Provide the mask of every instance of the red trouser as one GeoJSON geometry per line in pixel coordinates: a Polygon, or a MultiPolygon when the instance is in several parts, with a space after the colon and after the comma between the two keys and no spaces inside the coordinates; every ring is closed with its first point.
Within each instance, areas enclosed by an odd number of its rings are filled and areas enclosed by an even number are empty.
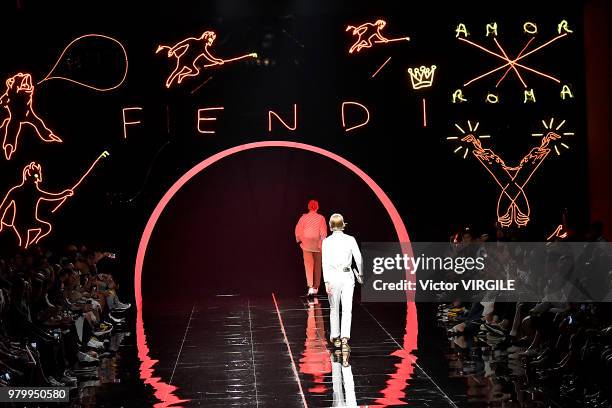
{"type": "Polygon", "coordinates": [[[321,252],[312,252],[303,250],[304,265],[305,269],[307,283],[308,287],[318,289],[321,279],[322,268],[321,259],[321,252]]]}

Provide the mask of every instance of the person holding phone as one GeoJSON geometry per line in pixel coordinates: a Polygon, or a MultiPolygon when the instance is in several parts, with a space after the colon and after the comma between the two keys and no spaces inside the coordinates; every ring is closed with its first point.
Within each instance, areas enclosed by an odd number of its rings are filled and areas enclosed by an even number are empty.
{"type": "Polygon", "coordinates": [[[354,237],[343,232],[346,225],[342,215],[337,213],[330,217],[329,224],[332,234],[323,240],[322,247],[322,260],[323,276],[330,305],[330,340],[335,348],[340,348],[344,351],[350,351],[349,343],[352,315],[352,306],[355,278],[352,268],[352,263],[354,258],[357,269],[356,273],[363,274],[363,264],[361,252],[354,237]],[[342,316],[340,320],[340,308],[342,316]]]}

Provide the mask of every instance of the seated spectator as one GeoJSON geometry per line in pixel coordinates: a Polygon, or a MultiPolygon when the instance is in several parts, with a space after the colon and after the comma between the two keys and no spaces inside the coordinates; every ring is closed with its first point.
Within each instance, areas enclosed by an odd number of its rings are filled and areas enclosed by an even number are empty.
{"type": "Polygon", "coordinates": [[[0,260],[0,386],[80,386],[98,377],[97,365],[105,358],[110,358],[120,343],[126,329],[125,318],[120,315],[129,309],[131,304],[121,302],[118,297],[119,289],[104,261],[111,254],[100,251],[90,251],[70,245],[61,258],[36,246],[24,251],[17,251],[11,256],[0,260]]]}

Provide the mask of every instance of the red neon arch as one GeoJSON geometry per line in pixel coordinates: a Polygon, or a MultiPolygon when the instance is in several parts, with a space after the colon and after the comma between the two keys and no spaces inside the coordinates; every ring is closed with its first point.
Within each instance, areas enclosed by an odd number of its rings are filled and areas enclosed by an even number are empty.
{"type": "MultiPolygon", "coordinates": [[[[141,288],[144,260],[150,239],[156,224],[167,205],[180,189],[195,176],[208,167],[224,158],[240,152],[261,148],[278,147],[302,150],[312,152],[329,158],[339,163],[360,177],[372,190],[383,205],[390,217],[400,243],[409,243],[410,239],[406,228],[397,210],[387,195],[373,179],[357,166],[342,157],[322,148],[302,143],[286,141],[261,141],[236,146],[210,156],[189,170],[172,185],[159,202],[153,211],[146,225],[139,244],[136,260],[134,281],[137,312],[136,328],[138,355],[141,361],[140,374],[142,379],[153,387],[155,396],[161,401],[155,407],[166,407],[185,402],[173,394],[177,387],[163,382],[161,378],[153,376],[153,368],[157,361],[149,358],[149,349],[147,345],[142,312],[143,306],[141,288]]],[[[407,360],[402,359],[404,363],[398,366],[411,366],[412,352],[416,347],[417,343],[418,325],[415,303],[407,303],[407,324],[402,353],[407,360]],[[411,327],[409,332],[408,323],[411,327]]],[[[406,386],[405,378],[397,382],[406,386]]],[[[404,377],[398,372],[399,377],[404,377]]]]}

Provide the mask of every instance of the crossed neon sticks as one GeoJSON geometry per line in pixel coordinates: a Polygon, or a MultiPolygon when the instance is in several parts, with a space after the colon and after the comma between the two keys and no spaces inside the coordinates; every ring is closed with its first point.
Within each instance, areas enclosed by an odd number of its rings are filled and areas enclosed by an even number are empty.
{"type": "Polygon", "coordinates": [[[506,70],[497,82],[496,87],[504,80],[510,71],[514,71],[524,88],[527,88],[527,84],[523,79],[519,71],[519,67],[525,70],[547,78],[559,84],[560,80],[552,76],[522,64],[519,62],[528,56],[546,47],[567,35],[567,33],[563,33],[529,51],[527,51],[535,37],[531,37],[523,48],[512,60],[496,38],[493,39],[500,52],[493,51],[466,38],[460,37],[458,39],[504,61],[505,63],[466,82],[463,86],[467,86],[470,84],[486,77],[505,68],[506,70]]]}
{"type": "Polygon", "coordinates": [[[540,146],[534,147],[520,162],[518,166],[512,167],[506,165],[502,158],[490,149],[484,149],[479,139],[471,133],[460,140],[464,142],[470,143],[474,146],[472,153],[492,176],[501,189],[498,199],[497,208],[497,214],[498,220],[503,227],[507,227],[514,223],[520,227],[525,226],[530,221],[530,206],[524,189],[535,172],[552,150],[548,147],[549,142],[560,138],[561,136],[551,131],[542,138],[540,146]]]}

